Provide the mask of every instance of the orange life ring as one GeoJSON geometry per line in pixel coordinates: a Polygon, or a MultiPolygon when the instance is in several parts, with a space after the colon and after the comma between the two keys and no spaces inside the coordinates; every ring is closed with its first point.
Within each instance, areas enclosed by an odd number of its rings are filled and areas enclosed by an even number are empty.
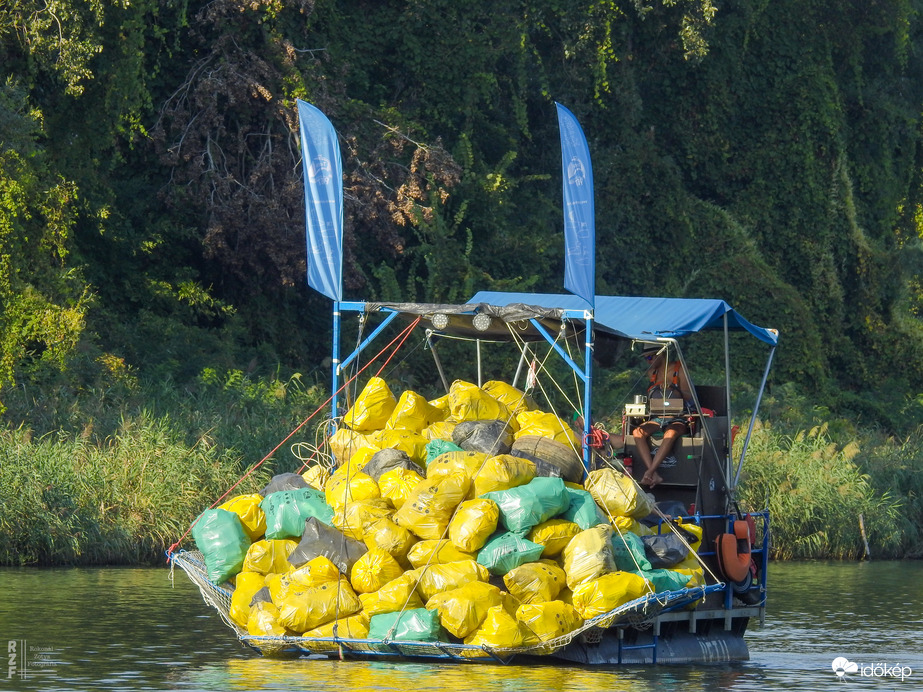
{"type": "Polygon", "coordinates": [[[743,520],[736,520],[733,525],[734,533],[724,533],[715,538],[717,557],[721,571],[726,578],[734,582],[741,582],[745,580],[750,570],[751,560],[751,537],[749,521],[743,520]]]}

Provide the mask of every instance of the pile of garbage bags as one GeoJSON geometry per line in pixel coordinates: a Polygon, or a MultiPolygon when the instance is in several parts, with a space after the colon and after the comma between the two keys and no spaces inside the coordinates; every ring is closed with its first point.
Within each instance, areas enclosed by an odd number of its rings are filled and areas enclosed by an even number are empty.
{"type": "Polygon", "coordinates": [[[540,411],[524,393],[503,382],[488,382],[482,387],[456,380],[448,395],[432,402],[409,390],[396,399],[383,379],[372,377],[344,419],[345,426],[328,441],[338,464],[332,474],[323,466],[312,466],[303,474],[281,474],[258,493],[239,495],[199,516],[193,527],[193,539],[204,557],[209,580],[232,590],[230,619],[250,635],[458,642],[498,649],[532,648],[537,653],[552,651],[541,646],[580,628],[584,622],[647,594],[705,584],[702,570],[693,553],[702,537],[700,526],[681,524],[688,541],[679,541],[671,531],[655,535],[641,520],[653,511],[653,500],[626,475],[608,467],[591,472],[582,484],[571,479],[571,462],[580,463],[578,436],[560,417],[540,411]],[[517,454],[519,439],[534,438],[526,449],[517,454]],[[535,450],[552,450],[541,459],[535,450]]]}

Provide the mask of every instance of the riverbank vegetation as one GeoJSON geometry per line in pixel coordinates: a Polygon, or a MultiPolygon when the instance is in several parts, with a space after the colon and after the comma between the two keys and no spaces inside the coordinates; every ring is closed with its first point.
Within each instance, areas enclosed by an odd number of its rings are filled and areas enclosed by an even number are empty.
{"type": "MultiPolygon", "coordinates": [[[[598,293],[723,298],[756,323],[781,330],[771,385],[773,404],[756,434],[746,490],[753,505],[780,503],[778,556],[855,556],[858,513],[864,515],[874,555],[919,553],[923,347],[923,0],[846,3],[830,0],[675,0],[529,0],[513,4],[488,0],[191,0],[187,1],[13,0],[0,10],[0,464],[3,561],[35,563],[146,559],[229,479],[276,444],[324,395],[330,339],[330,302],[306,288],[301,167],[294,99],[307,99],[327,113],[339,134],[345,167],[344,289],[348,300],[466,301],[476,290],[561,292],[563,280],[561,173],[556,101],[574,111],[586,132],[594,163],[598,293]],[[153,458],[164,460],[164,487],[188,465],[203,490],[199,503],[166,503],[162,488],[144,486],[163,511],[155,513],[110,465],[131,466],[150,484],[153,458]],[[94,487],[112,476],[112,496],[94,487]],[[27,518],[45,511],[41,532],[27,518]]],[[[760,371],[758,359],[744,348],[736,358],[749,371],[760,371]]]]}
{"type": "MultiPolygon", "coordinates": [[[[0,429],[0,564],[19,565],[159,563],[166,549],[183,536],[192,520],[245,476],[233,493],[257,491],[275,473],[299,470],[318,439],[319,417],[298,428],[327,398],[322,385],[305,385],[301,377],[253,379],[237,371],[222,375],[209,370],[183,392],[172,386],[144,386],[136,382],[120,392],[109,391],[110,405],[100,407],[96,396],[29,402],[35,411],[47,411],[34,419],[44,427],[38,430],[25,427],[0,429]],[[270,458],[258,463],[296,428],[297,432],[270,458]]],[[[837,418],[788,392],[786,397],[768,396],[764,416],[754,430],[742,479],[741,506],[752,510],[768,508],[772,513],[774,559],[832,558],[855,559],[866,556],[859,520],[862,516],[872,558],[923,557],[923,441],[920,429],[902,439],[837,418]]],[[[14,407],[27,403],[18,396],[9,399],[14,407]]],[[[744,437],[737,435],[737,454],[744,437]]]]}

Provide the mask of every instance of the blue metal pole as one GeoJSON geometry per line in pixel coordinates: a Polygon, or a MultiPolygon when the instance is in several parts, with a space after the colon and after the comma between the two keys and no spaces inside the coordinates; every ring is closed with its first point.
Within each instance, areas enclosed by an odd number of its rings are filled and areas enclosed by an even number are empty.
{"type": "Polygon", "coordinates": [[[331,364],[332,376],[331,384],[332,388],[331,407],[331,418],[338,418],[338,401],[339,379],[340,357],[340,325],[341,315],[338,301],[334,301],[333,306],[333,327],[331,364]]]}
{"type": "Polygon", "coordinates": [[[584,409],[583,416],[584,424],[583,447],[583,460],[586,474],[589,474],[591,462],[591,449],[589,445],[589,437],[591,429],[592,380],[593,318],[589,315],[585,321],[585,351],[584,374],[584,409]]]}

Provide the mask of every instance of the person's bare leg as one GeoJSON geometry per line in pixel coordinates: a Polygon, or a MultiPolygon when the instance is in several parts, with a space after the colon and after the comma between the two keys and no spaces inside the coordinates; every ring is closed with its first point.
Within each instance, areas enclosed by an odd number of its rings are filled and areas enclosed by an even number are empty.
{"type": "Polygon", "coordinates": [[[655,467],[654,460],[651,456],[648,442],[649,438],[660,426],[656,423],[649,422],[637,427],[631,432],[636,441],[636,447],[638,454],[645,466],[645,473],[641,480],[641,485],[648,485],[652,487],[663,480],[655,471],[655,467]]]}
{"type": "Polygon", "coordinates": [[[656,472],[656,470],[662,462],[669,454],[673,447],[677,438],[684,434],[686,429],[684,425],[680,423],[673,423],[664,430],[662,441],[657,451],[648,468],[648,473],[645,474],[645,478],[651,473],[651,479],[655,481],[649,485],[652,487],[663,480],[656,472]]]}

